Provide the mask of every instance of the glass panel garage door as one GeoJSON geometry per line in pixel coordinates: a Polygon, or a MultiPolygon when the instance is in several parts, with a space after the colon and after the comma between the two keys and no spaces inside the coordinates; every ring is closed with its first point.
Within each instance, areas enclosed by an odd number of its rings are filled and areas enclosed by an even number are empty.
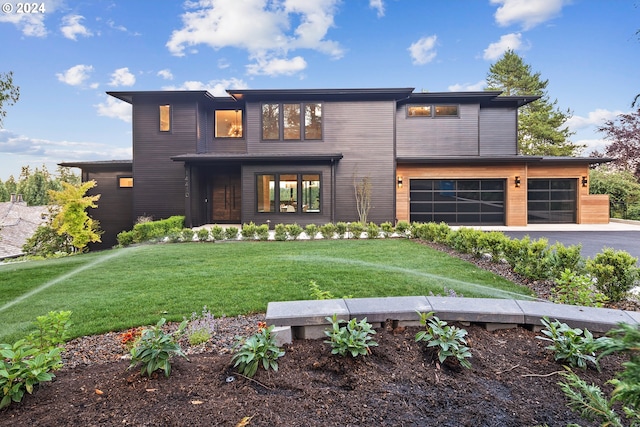
{"type": "Polygon", "coordinates": [[[576,216],[577,179],[528,179],[528,223],[576,223],[576,216]]]}
{"type": "Polygon", "coordinates": [[[499,224],[504,226],[505,218],[505,180],[477,180],[471,179],[452,180],[410,179],[410,222],[444,222],[454,225],[499,224]]]}

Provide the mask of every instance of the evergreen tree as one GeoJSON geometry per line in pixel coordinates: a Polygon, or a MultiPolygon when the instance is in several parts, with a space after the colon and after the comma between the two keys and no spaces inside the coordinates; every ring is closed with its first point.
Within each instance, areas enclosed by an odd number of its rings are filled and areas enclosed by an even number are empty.
{"type": "Polygon", "coordinates": [[[10,200],[10,194],[7,189],[6,185],[0,180],[0,202],[6,202],[10,200]]]}
{"type": "Polygon", "coordinates": [[[585,147],[570,142],[569,138],[572,134],[565,124],[572,114],[569,110],[562,112],[556,107],[557,100],[551,101],[546,91],[548,80],[542,80],[540,72],[533,73],[530,65],[524,63],[523,59],[512,50],[507,50],[502,57],[490,67],[487,77],[487,90],[501,90],[503,96],[540,96],[540,98],[520,108],[518,122],[518,143],[519,153],[526,155],[561,156],[575,156],[585,147]]]}

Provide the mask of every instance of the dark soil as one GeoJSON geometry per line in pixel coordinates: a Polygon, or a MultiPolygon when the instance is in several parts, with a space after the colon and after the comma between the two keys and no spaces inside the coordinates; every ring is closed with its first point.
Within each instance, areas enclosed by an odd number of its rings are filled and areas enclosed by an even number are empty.
{"type": "MultiPolygon", "coordinates": [[[[566,407],[567,401],[557,384],[564,369],[534,332],[521,328],[490,332],[477,325],[459,325],[468,331],[468,342],[473,356],[470,370],[454,365],[439,365],[429,350],[413,340],[418,328],[380,328],[374,338],[378,343],[369,356],[356,359],[331,355],[329,346],[321,340],[295,342],[285,347],[286,355],[280,359],[278,372],[259,370],[253,379],[245,378],[232,369],[230,347],[236,334],[250,335],[264,315],[220,319],[214,339],[202,347],[188,348],[189,360],[175,358],[170,378],[156,373],[150,378],[141,376],[139,369],[128,370],[129,361],[122,357],[127,353],[117,333],[81,338],[68,343],[64,366],[53,381],[39,386],[20,403],[0,411],[0,426],[196,426],[534,426],[538,425],[565,426],[569,423],[578,423],[584,426],[599,425],[582,419],[566,407]]],[[[592,369],[576,370],[587,383],[599,385],[608,394],[612,387],[604,383],[621,370],[622,356],[614,355],[602,359],[602,372],[592,369]]],[[[530,284],[542,298],[548,290],[543,283],[530,284]]],[[[488,267],[498,270],[515,282],[519,279],[502,266],[488,267]]]]}

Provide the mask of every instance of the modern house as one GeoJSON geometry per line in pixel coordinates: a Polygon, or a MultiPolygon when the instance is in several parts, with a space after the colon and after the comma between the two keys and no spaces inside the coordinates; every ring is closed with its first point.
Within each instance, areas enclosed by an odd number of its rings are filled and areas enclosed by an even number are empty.
{"type": "Polygon", "coordinates": [[[81,168],[83,181],[94,179],[98,185],[91,191],[103,195],[92,215],[105,231],[104,244],[114,244],[117,232],[131,228],[136,218],[146,215],[158,219],[184,214],[187,227],[213,223],[297,223],[301,225],[358,220],[353,184],[368,176],[372,185],[369,221],[444,221],[453,225],[553,223],[608,223],[608,196],[589,195],[589,165],[603,160],[592,158],[521,156],[517,148],[518,108],[538,98],[521,96],[502,96],[496,91],[472,92],[415,93],[413,88],[351,89],[229,90],[226,97],[215,97],[206,91],[149,91],[111,92],[107,94],[132,105],[133,159],[125,161],[63,163],[67,166],[81,168]]]}

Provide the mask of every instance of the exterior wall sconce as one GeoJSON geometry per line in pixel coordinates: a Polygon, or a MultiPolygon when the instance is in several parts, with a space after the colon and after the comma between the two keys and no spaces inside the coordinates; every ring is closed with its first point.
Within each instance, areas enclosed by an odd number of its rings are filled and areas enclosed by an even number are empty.
{"type": "Polygon", "coordinates": [[[403,186],[403,178],[402,176],[398,176],[397,179],[397,184],[398,188],[402,188],[403,186]]]}
{"type": "Polygon", "coordinates": [[[519,176],[515,176],[515,187],[518,188],[519,188],[521,184],[521,180],[519,176]]]}
{"type": "Polygon", "coordinates": [[[582,176],[581,183],[583,187],[587,187],[588,181],[587,177],[586,176],[582,176]]]}

